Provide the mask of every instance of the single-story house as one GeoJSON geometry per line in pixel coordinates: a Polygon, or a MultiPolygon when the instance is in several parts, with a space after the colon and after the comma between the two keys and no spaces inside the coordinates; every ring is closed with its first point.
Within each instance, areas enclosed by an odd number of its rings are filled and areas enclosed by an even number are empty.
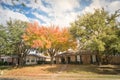
{"type": "MultiPolygon", "coordinates": [[[[69,50],[67,51],[66,51],[59,53],[54,56],[54,62],[57,64],[94,64],[98,63],[98,57],[96,52],[93,52],[84,50],[78,51],[69,50]]],[[[42,55],[43,54],[28,54],[25,59],[24,61],[26,65],[42,64],[46,63],[50,63],[50,57],[42,55]]],[[[4,63],[2,64],[13,65],[17,65],[19,61],[18,60],[19,57],[15,55],[1,55],[0,58],[0,62],[4,63]]],[[[110,58],[109,63],[112,64],[120,64],[120,55],[111,55],[110,58]]]]}
{"type": "MultiPolygon", "coordinates": [[[[39,64],[45,63],[47,58],[48,57],[43,56],[45,55],[32,54],[28,54],[25,58],[24,62],[25,62],[26,65],[39,64]]],[[[19,61],[19,57],[16,55],[1,55],[0,60],[1,64],[4,65],[18,65],[19,61]]]]}
{"type": "Polygon", "coordinates": [[[33,54],[29,54],[26,56],[25,63],[27,65],[40,64],[45,63],[46,59],[46,57],[42,55],[33,54]]]}
{"type": "Polygon", "coordinates": [[[70,63],[75,63],[76,61],[76,54],[75,53],[77,52],[71,51],[65,51],[63,52],[62,52],[58,54],[55,56],[56,64],[58,64],[63,63],[61,64],[70,63]]]}
{"type": "Polygon", "coordinates": [[[70,50],[72,51],[66,51],[56,55],[55,58],[57,64],[63,63],[63,64],[67,63],[68,64],[73,64],[71,63],[78,64],[87,64],[96,63],[97,61],[97,54],[93,52],[87,51],[74,51],[70,50]]]}
{"type": "Polygon", "coordinates": [[[18,56],[16,55],[2,55],[0,56],[0,60],[3,64],[10,65],[17,65],[18,63],[18,56]]]}

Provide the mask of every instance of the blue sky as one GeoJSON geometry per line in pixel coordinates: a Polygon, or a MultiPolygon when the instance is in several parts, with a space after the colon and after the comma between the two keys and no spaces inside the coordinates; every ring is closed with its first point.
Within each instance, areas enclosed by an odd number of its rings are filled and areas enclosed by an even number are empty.
{"type": "Polygon", "coordinates": [[[50,25],[52,24],[57,25],[63,27],[67,26],[76,19],[77,15],[81,15],[87,12],[89,12],[93,13],[95,9],[103,7],[108,11],[111,13],[112,13],[116,10],[120,9],[120,0],[0,0],[0,24],[6,24],[6,21],[10,20],[8,19],[16,20],[14,19],[30,22],[36,21],[41,25],[50,25]],[[25,6],[24,6],[20,4],[25,4],[25,6]]]}

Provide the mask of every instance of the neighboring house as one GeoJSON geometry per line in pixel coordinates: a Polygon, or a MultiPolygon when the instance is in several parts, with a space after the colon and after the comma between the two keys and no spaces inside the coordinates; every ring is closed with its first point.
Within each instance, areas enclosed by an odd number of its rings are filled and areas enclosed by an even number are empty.
{"type": "Polygon", "coordinates": [[[11,65],[17,65],[18,63],[18,56],[14,55],[1,55],[1,59],[0,57],[1,60],[0,61],[4,63],[4,64],[11,65]]]}
{"type": "Polygon", "coordinates": [[[46,57],[42,55],[32,54],[28,54],[26,57],[25,64],[27,65],[40,64],[45,63],[46,59],[46,57]]]}
{"type": "MultiPolygon", "coordinates": [[[[47,58],[43,55],[32,54],[28,54],[25,59],[25,63],[26,65],[39,64],[45,63],[47,58]]],[[[0,61],[5,65],[18,65],[18,61],[19,63],[18,59],[19,57],[15,55],[10,55],[12,56],[8,55],[1,55],[0,61]]]]}
{"type": "Polygon", "coordinates": [[[30,51],[28,55],[26,56],[25,60],[25,64],[28,65],[41,64],[45,63],[47,59],[47,57],[43,55],[41,54],[43,53],[39,53],[39,51],[35,49],[30,49],[30,51]]]}

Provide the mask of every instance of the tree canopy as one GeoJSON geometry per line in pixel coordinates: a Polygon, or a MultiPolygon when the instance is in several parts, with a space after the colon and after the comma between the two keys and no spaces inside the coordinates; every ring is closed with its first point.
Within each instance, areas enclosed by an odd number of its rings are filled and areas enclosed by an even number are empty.
{"type": "Polygon", "coordinates": [[[62,28],[55,26],[39,26],[36,22],[34,23],[30,23],[28,27],[27,26],[26,31],[24,35],[23,34],[23,38],[27,45],[29,45],[34,48],[39,48],[45,50],[47,50],[48,51],[51,58],[53,58],[57,51],[62,51],[66,50],[70,48],[75,48],[76,44],[76,40],[72,38],[72,37],[69,32],[67,28],[62,28]]]}
{"type": "Polygon", "coordinates": [[[7,46],[6,41],[7,37],[5,28],[1,25],[0,26],[0,54],[4,54],[6,49],[6,44],[7,46]]]}
{"type": "Polygon", "coordinates": [[[105,51],[108,55],[111,51],[112,54],[114,50],[115,51],[119,52],[120,48],[119,43],[120,45],[120,40],[118,33],[120,30],[119,26],[119,22],[115,19],[120,16],[119,10],[118,10],[113,14],[108,13],[108,12],[103,9],[96,9],[94,13],[87,13],[83,15],[77,17],[79,18],[74,22],[71,25],[70,31],[73,36],[79,40],[79,50],[82,49],[94,51],[97,51],[99,53],[105,53],[105,51]]]}
{"type": "MultiPolygon", "coordinates": [[[[26,49],[26,45],[25,47],[22,37],[22,36],[25,30],[25,27],[27,27],[27,22],[19,21],[20,20],[15,20],[13,21],[11,20],[7,22],[7,25],[0,25],[0,53],[2,54],[6,54],[10,55],[14,54],[19,56],[19,58],[23,58],[23,56],[21,55],[25,54],[26,49]]],[[[22,59],[21,61],[23,61],[22,59]]]]}

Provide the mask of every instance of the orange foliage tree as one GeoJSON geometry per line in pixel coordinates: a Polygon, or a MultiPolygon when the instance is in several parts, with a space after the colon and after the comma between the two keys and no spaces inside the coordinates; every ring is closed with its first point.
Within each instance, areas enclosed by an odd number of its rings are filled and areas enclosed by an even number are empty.
{"type": "Polygon", "coordinates": [[[62,51],[66,50],[70,48],[75,48],[76,46],[76,40],[72,38],[72,37],[69,32],[68,28],[62,28],[55,26],[48,26],[50,27],[46,26],[40,26],[35,22],[33,23],[29,23],[27,29],[26,27],[26,31],[24,35],[23,34],[23,38],[26,44],[29,45],[34,48],[38,48],[42,49],[47,50],[51,58],[51,62],[53,65],[53,59],[55,55],[58,51],[62,51]]]}

